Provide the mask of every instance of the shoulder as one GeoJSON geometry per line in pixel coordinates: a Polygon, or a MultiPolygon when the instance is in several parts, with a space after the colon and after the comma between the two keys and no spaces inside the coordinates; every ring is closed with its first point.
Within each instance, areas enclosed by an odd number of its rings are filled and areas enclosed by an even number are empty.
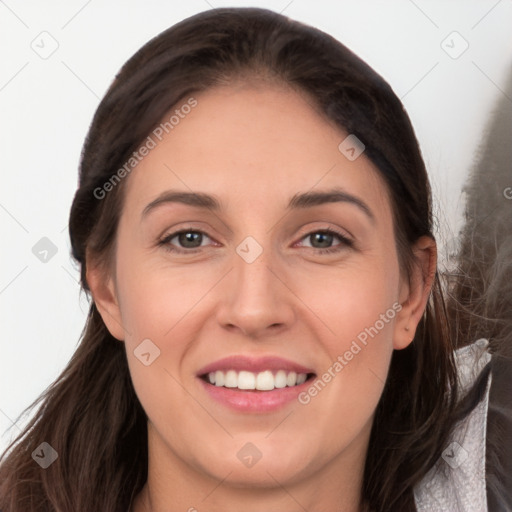
{"type": "MultiPolygon", "coordinates": [[[[464,419],[455,426],[448,443],[437,462],[414,489],[415,502],[418,512],[436,512],[444,510],[457,510],[461,512],[488,512],[486,486],[486,448],[487,416],[489,405],[489,396],[492,376],[490,373],[485,385],[484,396],[464,419]]],[[[455,351],[455,360],[457,365],[461,398],[472,388],[491,360],[488,339],[480,339],[471,344],[455,351]]]]}

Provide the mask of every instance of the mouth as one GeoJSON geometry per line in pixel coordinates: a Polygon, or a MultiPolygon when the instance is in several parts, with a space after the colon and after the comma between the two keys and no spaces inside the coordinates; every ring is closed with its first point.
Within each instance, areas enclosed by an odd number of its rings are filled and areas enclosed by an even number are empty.
{"type": "Polygon", "coordinates": [[[227,388],[234,390],[247,391],[259,391],[266,392],[278,389],[297,387],[315,378],[316,374],[311,372],[305,373],[299,373],[282,369],[276,371],[266,370],[255,373],[250,371],[230,369],[226,371],[217,370],[200,375],[200,378],[205,382],[213,386],[227,388]]]}
{"type": "Polygon", "coordinates": [[[244,413],[269,413],[277,410],[297,400],[299,393],[307,388],[316,377],[316,373],[312,369],[283,358],[271,356],[255,357],[251,355],[235,355],[217,361],[201,369],[196,375],[208,398],[237,412],[244,413]]]}

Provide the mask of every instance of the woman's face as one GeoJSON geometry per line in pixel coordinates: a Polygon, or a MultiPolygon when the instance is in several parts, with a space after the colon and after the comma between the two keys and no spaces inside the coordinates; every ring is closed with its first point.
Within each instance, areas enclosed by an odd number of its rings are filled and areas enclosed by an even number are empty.
{"type": "MultiPolygon", "coordinates": [[[[194,96],[198,103],[160,138],[152,135],[156,145],[126,179],[125,200],[118,228],[114,271],[104,291],[94,296],[110,332],[124,342],[134,387],[148,418],[150,462],[166,475],[177,474],[237,485],[282,485],[288,489],[324,471],[351,467],[355,475],[361,473],[373,415],[384,386],[393,349],[406,346],[416,326],[407,301],[411,290],[399,271],[390,203],[385,184],[372,164],[350,138],[339,148],[348,135],[321,117],[301,95],[283,88],[244,86],[216,88],[194,96]],[[199,201],[194,194],[213,197],[218,207],[199,201]]],[[[94,270],[90,270],[91,288],[95,290],[94,270]]]]}

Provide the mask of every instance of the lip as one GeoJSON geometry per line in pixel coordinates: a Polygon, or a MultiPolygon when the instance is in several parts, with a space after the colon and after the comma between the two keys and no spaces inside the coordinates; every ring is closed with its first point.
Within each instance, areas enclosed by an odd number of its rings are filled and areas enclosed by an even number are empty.
{"type": "Polygon", "coordinates": [[[277,371],[281,369],[289,372],[293,371],[297,373],[314,373],[313,369],[305,367],[290,360],[275,356],[262,356],[258,357],[242,355],[234,355],[216,361],[203,367],[198,371],[197,376],[201,376],[216,371],[226,371],[232,369],[236,371],[248,371],[258,373],[266,370],[277,371]]]}
{"type": "Polygon", "coordinates": [[[257,413],[261,414],[273,412],[282,408],[294,401],[300,393],[310,386],[312,378],[308,378],[304,383],[296,386],[275,389],[271,391],[247,390],[239,390],[213,385],[201,377],[213,371],[226,371],[232,369],[236,371],[250,371],[256,373],[267,370],[274,371],[283,370],[316,375],[313,370],[292,361],[274,356],[253,357],[241,355],[234,355],[214,362],[202,368],[197,374],[197,378],[203,389],[210,398],[232,410],[242,413],[257,413]]]}
{"type": "Polygon", "coordinates": [[[242,413],[270,413],[278,410],[297,399],[298,395],[311,385],[311,379],[306,380],[304,383],[296,386],[277,389],[270,391],[255,391],[235,390],[231,388],[219,387],[208,383],[198,377],[199,382],[209,397],[232,410],[242,413]]]}

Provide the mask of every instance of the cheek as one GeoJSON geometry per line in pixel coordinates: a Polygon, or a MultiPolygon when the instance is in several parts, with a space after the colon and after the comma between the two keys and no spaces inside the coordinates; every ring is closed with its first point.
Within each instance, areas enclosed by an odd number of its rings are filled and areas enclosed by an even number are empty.
{"type": "Polygon", "coordinates": [[[117,273],[122,319],[126,334],[125,341],[128,363],[133,384],[140,402],[153,422],[167,424],[169,420],[166,405],[173,403],[172,410],[179,409],[181,415],[190,412],[190,417],[197,415],[197,411],[193,409],[190,397],[179,383],[181,379],[180,369],[191,343],[196,336],[197,326],[196,316],[201,309],[196,306],[205,292],[205,282],[212,282],[212,276],[197,279],[197,273],[193,277],[186,271],[167,268],[157,268],[140,261],[131,260],[124,266],[119,264],[117,273]],[[149,353],[149,357],[144,358],[144,353],[149,353]],[[145,346],[144,352],[139,348],[145,346]]]}
{"type": "Polygon", "coordinates": [[[297,276],[294,290],[318,316],[325,329],[322,330],[324,343],[332,356],[349,348],[351,341],[358,339],[364,344],[366,338],[377,337],[381,340],[390,340],[397,309],[402,308],[398,303],[399,271],[397,262],[374,258],[370,260],[338,268],[328,268],[317,273],[304,272],[302,276],[297,276]]]}
{"type": "Polygon", "coordinates": [[[195,268],[189,270],[186,266],[179,269],[164,265],[156,265],[143,261],[131,261],[125,266],[119,266],[117,274],[119,285],[119,294],[121,298],[121,312],[128,341],[135,344],[141,338],[149,338],[153,337],[157,340],[162,340],[172,336],[172,331],[179,326],[180,331],[194,313],[194,309],[210,286],[205,286],[212,281],[212,271],[205,268],[201,269],[195,268]],[[184,325],[180,320],[185,319],[184,325]]]}
{"type": "MultiPolygon", "coordinates": [[[[218,270],[210,268],[196,266],[193,270],[186,267],[177,268],[161,262],[157,264],[141,256],[118,261],[117,272],[118,289],[123,326],[125,330],[125,347],[134,386],[141,401],[146,407],[158,403],[162,396],[173,397],[177,400],[181,400],[182,390],[175,379],[181,379],[181,366],[201,325],[205,321],[202,307],[207,301],[205,295],[218,279],[218,270]],[[140,355],[150,352],[149,361],[155,361],[146,366],[140,355]],[[142,353],[140,347],[146,347],[142,353]]],[[[187,401],[184,396],[182,407],[186,407],[187,401]]],[[[158,407],[154,412],[158,415],[158,407]]]]}
{"type": "MultiPolygon", "coordinates": [[[[322,373],[317,376],[316,385],[312,385],[302,396],[301,403],[310,405],[314,412],[310,417],[325,416],[327,411],[335,431],[345,431],[348,436],[353,435],[369,420],[380,398],[386,379],[393,348],[393,336],[395,319],[402,306],[398,302],[399,271],[397,262],[382,260],[337,272],[330,271],[323,287],[314,284],[314,279],[307,280],[301,294],[309,290],[308,304],[321,320],[317,336],[322,339],[322,349],[326,355],[322,373]]],[[[339,442],[335,436],[332,443],[339,442]]]]}

